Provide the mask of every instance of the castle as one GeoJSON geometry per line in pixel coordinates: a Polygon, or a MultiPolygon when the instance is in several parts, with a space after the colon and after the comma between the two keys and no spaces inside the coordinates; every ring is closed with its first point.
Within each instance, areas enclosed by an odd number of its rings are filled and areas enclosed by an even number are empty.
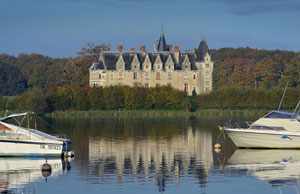
{"type": "Polygon", "coordinates": [[[190,95],[192,95],[193,91],[200,94],[212,91],[212,80],[213,64],[207,44],[203,37],[198,48],[193,50],[185,51],[180,51],[179,46],[175,46],[174,51],[172,45],[167,45],[166,41],[162,30],[159,42],[155,41],[154,47],[154,51],[147,51],[145,46],[141,46],[140,51],[136,51],[133,47],[130,51],[124,51],[122,45],[117,46],[117,51],[102,51],[100,54],[99,61],[91,65],[89,72],[89,81],[90,87],[104,87],[114,85],[121,85],[151,87],[155,87],[164,85],[168,85],[178,90],[185,91],[190,95]]]}

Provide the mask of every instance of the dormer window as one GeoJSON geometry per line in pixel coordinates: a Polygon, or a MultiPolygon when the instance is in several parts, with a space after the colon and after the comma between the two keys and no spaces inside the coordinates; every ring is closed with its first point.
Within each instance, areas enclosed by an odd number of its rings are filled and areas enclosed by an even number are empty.
{"type": "Polygon", "coordinates": [[[169,70],[171,68],[170,64],[169,66],[169,70]]]}
{"type": "Polygon", "coordinates": [[[148,69],[148,67],[150,66],[146,65],[146,69],[148,69]]]}
{"type": "Polygon", "coordinates": [[[185,68],[187,69],[188,67],[186,64],[185,68]]]}
{"type": "Polygon", "coordinates": [[[137,67],[135,64],[134,68],[136,69],[137,67]]]}

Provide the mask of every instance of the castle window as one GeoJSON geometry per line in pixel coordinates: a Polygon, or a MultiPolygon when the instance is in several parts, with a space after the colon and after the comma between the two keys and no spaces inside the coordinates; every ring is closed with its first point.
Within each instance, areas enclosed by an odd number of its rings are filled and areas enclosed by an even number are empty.
{"type": "Polygon", "coordinates": [[[194,73],[193,77],[194,81],[196,79],[196,75],[194,73]]]}
{"type": "Polygon", "coordinates": [[[149,80],[150,75],[149,72],[145,72],[145,80],[149,80]]]}
{"type": "Polygon", "coordinates": [[[185,72],[184,75],[184,79],[188,79],[189,74],[187,73],[189,72],[185,72]]]}
{"type": "Polygon", "coordinates": [[[134,68],[136,69],[137,67],[135,64],[134,68]]]}
{"type": "Polygon", "coordinates": [[[187,92],[188,92],[188,84],[186,82],[184,85],[184,91],[187,92]]]}
{"type": "Polygon", "coordinates": [[[148,69],[149,65],[146,65],[146,69],[148,69]]]}
{"type": "Polygon", "coordinates": [[[160,80],[160,72],[156,72],[156,80],[160,80]]]}
{"type": "Polygon", "coordinates": [[[160,69],[160,65],[157,65],[157,69],[160,69]]]}
{"type": "Polygon", "coordinates": [[[209,91],[209,88],[207,87],[206,86],[205,91],[209,91]]]}
{"type": "Polygon", "coordinates": [[[171,66],[169,64],[169,69],[171,69],[171,66]]]}
{"type": "Polygon", "coordinates": [[[145,87],[148,87],[150,85],[147,83],[145,83],[145,87]]]}
{"type": "Polygon", "coordinates": [[[168,72],[168,80],[172,80],[172,73],[170,72],[168,72]]]}
{"type": "Polygon", "coordinates": [[[123,77],[123,73],[121,71],[119,74],[119,79],[122,79],[123,77]]]}
{"type": "Polygon", "coordinates": [[[188,67],[186,64],[185,68],[187,69],[188,67]]]}
{"type": "Polygon", "coordinates": [[[161,85],[158,83],[157,82],[156,87],[159,87],[161,85]]]}
{"type": "Polygon", "coordinates": [[[133,77],[133,79],[137,79],[137,72],[134,72],[133,77]]]}
{"type": "Polygon", "coordinates": [[[99,74],[99,79],[101,79],[101,74],[99,74]]]}

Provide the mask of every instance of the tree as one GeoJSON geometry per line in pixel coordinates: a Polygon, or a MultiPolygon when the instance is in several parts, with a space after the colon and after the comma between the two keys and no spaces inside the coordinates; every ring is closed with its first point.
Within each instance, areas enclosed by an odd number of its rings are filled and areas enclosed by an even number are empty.
{"type": "Polygon", "coordinates": [[[76,53],[82,57],[88,56],[92,56],[96,57],[99,56],[102,51],[109,51],[110,49],[110,44],[107,44],[103,43],[99,45],[94,45],[94,43],[87,43],[85,48],[84,46],[79,52],[76,53]]]}
{"type": "Polygon", "coordinates": [[[34,88],[27,91],[27,92],[23,94],[19,97],[20,98],[15,99],[21,102],[21,109],[24,110],[28,111],[32,111],[36,113],[43,113],[47,111],[48,109],[48,105],[46,101],[46,98],[44,93],[41,89],[37,88],[34,88]]]}

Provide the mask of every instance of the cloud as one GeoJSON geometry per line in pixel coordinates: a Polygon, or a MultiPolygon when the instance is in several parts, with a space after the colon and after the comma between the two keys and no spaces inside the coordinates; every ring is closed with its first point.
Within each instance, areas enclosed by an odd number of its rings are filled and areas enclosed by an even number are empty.
{"type": "Polygon", "coordinates": [[[239,15],[251,15],[270,12],[292,11],[300,11],[300,4],[299,0],[213,0],[211,1],[217,2],[224,3],[229,5],[229,10],[232,14],[239,15]]]}

